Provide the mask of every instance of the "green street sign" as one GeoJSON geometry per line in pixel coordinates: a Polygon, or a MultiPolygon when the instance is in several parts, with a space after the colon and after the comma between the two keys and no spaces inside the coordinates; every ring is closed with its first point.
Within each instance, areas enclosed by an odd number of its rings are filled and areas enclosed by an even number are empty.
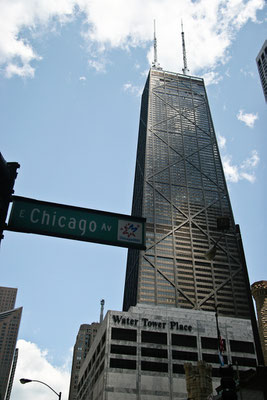
{"type": "Polygon", "coordinates": [[[145,219],[141,218],[95,210],[53,203],[17,196],[13,196],[12,200],[13,202],[8,224],[6,229],[12,231],[45,235],[71,239],[90,242],[94,242],[138,249],[145,249],[145,219]]]}

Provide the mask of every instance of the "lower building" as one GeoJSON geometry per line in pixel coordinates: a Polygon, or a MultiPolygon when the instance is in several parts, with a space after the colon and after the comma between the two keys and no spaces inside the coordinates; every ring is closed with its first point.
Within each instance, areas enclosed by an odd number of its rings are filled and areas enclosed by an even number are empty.
{"type": "Polygon", "coordinates": [[[267,41],[266,39],[263,45],[256,58],[257,65],[260,78],[266,102],[267,102],[267,41]]]}
{"type": "Polygon", "coordinates": [[[252,294],[255,300],[258,320],[258,327],[262,350],[264,358],[265,366],[267,366],[267,281],[258,281],[252,284],[251,288],[252,294]]]}
{"type": "Polygon", "coordinates": [[[16,309],[0,313],[0,400],[5,400],[7,391],[8,390],[10,395],[12,383],[10,387],[9,382],[12,382],[13,377],[12,373],[12,367],[14,361],[14,357],[16,346],[22,311],[22,307],[16,309]]]}
{"type": "Polygon", "coordinates": [[[13,385],[16,368],[17,364],[18,358],[19,349],[17,347],[14,354],[13,361],[10,376],[9,382],[6,394],[5,400],[9,400],[10,398],[13,385]]]}
{"type": "MultiPolygon", "coordinates": [[[[84,400],[155,400],[187,399],[187,394],[184,364],[189,362],[197,366],[199,361],[204,361],[212,366],[213,393],[220,383],[220,365],[218,353],[218,340],[215,313],[207,311],[179,309],[161,306],[138,305],[126,312],[108,311],[106,316],[79,372],[77,400],[84,400]]],[[[237,366],[239,372],[252,368],[256,369],[257,361],[252,329],[250,320],[219,316],[219,327],[225,350],[223,356],[225,364],[232,364],[237,366]]]]}
{"type": "Polygon", "coordinates": [[[22,307],[15,309],[14,310],[17,292],[17,288],[13,288],[0,286],[0,400],[8,400],[11,393],[17,358],[18,352],[16,349],[16,345],[22,311],[22,307]]]}
{"type": "Polygon", "coordinates": [[[17,288],[3,287],[1,285],[0,290],[0,313],[6,311],[14,309],[16,300],[17,292],[17,288]]]}
{"type": "Polygon", "coordinates": [[[100,323],[93,323],[91,324],[82,324],[79,329],[73,351],[73,356],[72,365],[70,386],[69,393],[69,400],[77,400],[77,393],[78,377],[81,366],[83,363],[97,333],[100,323]]]}

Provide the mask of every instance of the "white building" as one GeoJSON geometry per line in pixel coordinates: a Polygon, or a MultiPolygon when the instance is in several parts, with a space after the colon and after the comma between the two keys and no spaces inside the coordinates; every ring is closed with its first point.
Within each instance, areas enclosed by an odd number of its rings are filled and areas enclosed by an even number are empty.
{"type": "MultiPolygon", "coordinates": [[[[136,305],[127,312],[109,311],[106,316],[80,370],[78,384],[78,400],[152,400],[187,399],[185,374],[183,364],[190,361],[194,366],[201,359],[212,365],[214,394],[220,383],[219,372],[218,342],[215,316],[213,312],[180,309],[167,307],[136,305]]],[[[241,319],[219,316],[219,326],[222,338],[225,342],[224,362],[230,364],[238,364],[239,371],[257,366],[251,323],[246,319],[241,319]]]]}

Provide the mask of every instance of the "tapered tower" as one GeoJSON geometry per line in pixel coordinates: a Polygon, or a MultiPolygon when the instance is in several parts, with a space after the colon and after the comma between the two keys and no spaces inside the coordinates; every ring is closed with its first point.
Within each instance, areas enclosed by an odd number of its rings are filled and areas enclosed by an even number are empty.
{"type": "Polygon", "coordinates": [[[242,261],[239,245],[240,237],[237,233],[218,148],[203,79],[196,77],[163,71],[152,68],[149,73],[142,97],[132,214],[145,217],[147,221],[146,235],[147,251],[129,250],[128,256],[124,298],[124,310],[137,303],[143,303],[191,309],[213,311],[216,305],[220,303],[220,314],[250,319],[249,294],[247,287],[245,266],[242,261]],[[223,216],[229,218],[230,226],[223,236],[217,228],[217,218],[223,216]],[[214,260],[207,260],[204,255],[213,244],[217,243],[217,254],[214,260]]]}

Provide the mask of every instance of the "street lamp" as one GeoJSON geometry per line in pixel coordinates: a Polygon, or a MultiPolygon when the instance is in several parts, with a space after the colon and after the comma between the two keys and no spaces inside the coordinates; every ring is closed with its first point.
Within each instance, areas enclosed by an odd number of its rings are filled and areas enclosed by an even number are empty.
{"type": "Polygon", "coordinates": [[[38,380],[34,380],[23,378],[21,378],[20,381],[21,384],[24,384],[32,382],[37,382],[42,384],[46,386],[50,389],[57,395],[59,400],[61,400],[61,392],[57,393],[53,388],[44,382],[38,380]]]}

